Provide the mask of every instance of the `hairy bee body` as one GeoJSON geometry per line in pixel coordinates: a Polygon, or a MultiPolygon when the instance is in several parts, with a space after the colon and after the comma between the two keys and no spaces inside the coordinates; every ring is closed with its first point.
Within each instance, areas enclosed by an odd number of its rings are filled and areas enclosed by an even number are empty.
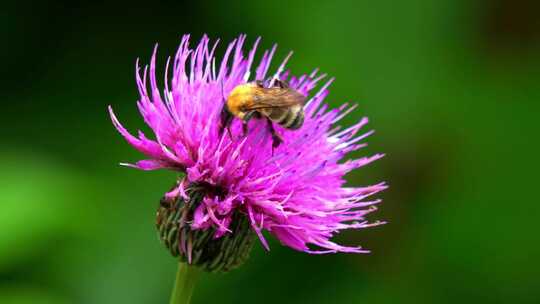
{"type": "Polygon", "coordinates": [[[259,82],[253,82],[245,84],[239,85],[233,89],[228,98],[226,104],[228,112],[237,117],[243,120],[249,120],[253,114],[255,112],[288,129],[294,130],[299,128],[303,125],[304,117],[303,104],[306,98],[305,96],[295,90],[290,88],[284,82],[278,82],[278,86],[266,88],[259,82]]]}
{"type": "Polygon", "coordinates": [[[273,139],[273,149],[283,141],[275,130],[272,123],[274,122],[287,129],[294,130],[298,129],[304,124],[304,111],[303,107],[306,97],[297,91],[289,87],[285,82],[278,80],[274,80],[275,85],[266,88],[261,81],[257,81],[239,85],[233,89],[226,100],[221,113],[221,130],[229,127],[234,117],[241,119],[243,123],[244,134],[247,134],[247,124],[250,119],[254,117],[265,118],[268,123],[268,127],[273,139]]]}

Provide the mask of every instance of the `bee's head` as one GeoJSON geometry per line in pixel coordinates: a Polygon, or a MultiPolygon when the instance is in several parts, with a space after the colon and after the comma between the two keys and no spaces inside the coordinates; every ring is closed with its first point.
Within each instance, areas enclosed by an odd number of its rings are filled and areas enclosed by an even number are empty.
{"type": "Polygon", "coordinates": [[[242,84],[235,87],[231,92],[227,98],[227,107],[231,114],[242,118],[244,110],[243,110],[246,106],[252,102],[254,91],[255,86],[251,83],[245,83],[247,84],[242,84]]]}

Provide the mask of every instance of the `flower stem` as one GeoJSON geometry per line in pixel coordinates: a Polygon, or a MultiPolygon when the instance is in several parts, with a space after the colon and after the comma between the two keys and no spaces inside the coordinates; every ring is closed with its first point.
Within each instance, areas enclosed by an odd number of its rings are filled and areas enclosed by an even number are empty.
{"type": "Polygon", "coordinates": [[[179,263],[175,282],[169,304],[189,304],[191,300],[192,293],[194,289],[196,281],[198,276],[199,270],[194,267],[195,266],[190,266],[184,263],[179,263]]]}

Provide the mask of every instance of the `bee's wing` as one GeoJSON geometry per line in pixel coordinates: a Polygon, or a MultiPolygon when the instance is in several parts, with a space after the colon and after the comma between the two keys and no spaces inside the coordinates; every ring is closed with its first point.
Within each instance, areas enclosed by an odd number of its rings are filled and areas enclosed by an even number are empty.
{"type": "Polygon", "coordinates": [[[306,102],[306,97],[300,93],[294,90],[287,88],[260,88],[256,94],[254,99],[253,104],[248,107],[248,110],[252,110],[274,108],[283,108],[290,107],[296,105],[302,105],[306,102]]]}

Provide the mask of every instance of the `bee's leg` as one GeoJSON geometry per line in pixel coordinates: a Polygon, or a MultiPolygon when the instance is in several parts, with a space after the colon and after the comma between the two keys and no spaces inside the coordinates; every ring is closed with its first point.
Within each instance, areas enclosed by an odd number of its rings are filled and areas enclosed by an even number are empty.
{"type": "Polygon", "coordinates": [[[246,137],[248,133],[248,123],[247,121],[243,121],[242,124],[243,136],[246,137]]]}
{"type": "Polygon", "coordinates": [[[269,119],[267,119],[268,127],[273,140],[272,145],[272,153],[275,148],[276,148],[283,142],[282,138],[278,135],[273,126],[273,124],[271,120],[269,119]]]}
{"type": "Polygon", "coordinates": [[[243,119],[243,125],[242,123],[243,133],[244,137],[247,136],[248,130],[248,123],[253,117],[257,112],[255,111],[251,111],[246,113],[243,119]]]}
{"type": "Polygon", "coordinates": [[[289,86],[286,82],[280,79],[276,78],[274,81],[274,86],[281,88],[288,88],[289,86]]]}
{"type": "Polygon", "coordinates": [[[230,138],[232,138],[231,129],[230,131],[230,126],[234,117],[233,116],[227,109],[225,105],[224,105],[222,110],[221,113],[221,120],[219,134],[221,135],[223,132],[225,128],[226,128],[229,134],[230,138]]]}

